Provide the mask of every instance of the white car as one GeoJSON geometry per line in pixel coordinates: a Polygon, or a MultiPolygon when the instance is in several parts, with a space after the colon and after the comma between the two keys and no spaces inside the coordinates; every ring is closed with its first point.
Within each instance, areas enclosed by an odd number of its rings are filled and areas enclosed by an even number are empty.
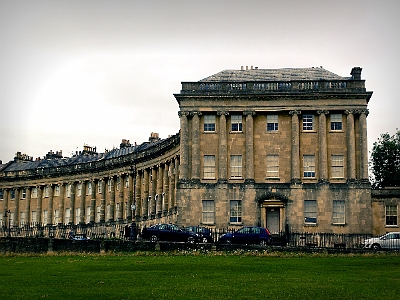
{"type": "Polygon", "coordinates": [[[396,249],[400,249],[400,232],[391,232],[386,234],[379,237],[375,237],[368,239],[364,241],[364,247],[368,249],[378,250],[385,249],[389,249],[391,250],[396,249]]]}

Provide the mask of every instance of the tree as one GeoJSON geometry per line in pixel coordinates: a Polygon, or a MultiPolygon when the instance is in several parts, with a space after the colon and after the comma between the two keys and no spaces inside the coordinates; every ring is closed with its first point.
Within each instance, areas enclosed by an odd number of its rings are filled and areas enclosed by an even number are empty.
{"type": "Polygon", "coordinates": [[[400,186],[400,132],[397,128],[396,131],[397,131],[392,137],[389,133],[381,134],[380,138],[373,144],[373,148],[371,153],[370,166],[373,175],[371,179],[374,188],[378,188],[394,186],[400,186]]]}

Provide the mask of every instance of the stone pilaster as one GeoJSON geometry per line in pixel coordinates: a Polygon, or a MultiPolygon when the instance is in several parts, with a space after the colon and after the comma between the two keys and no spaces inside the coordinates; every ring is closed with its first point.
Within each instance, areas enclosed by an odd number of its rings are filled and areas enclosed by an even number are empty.
{"type": "Polygon", "coordinates": [[[368,157],[367,124],[367,117],[369,112],[368,109],[365,109],[360,111],[359,122],[360,142],[359,140],[360,150],[360,174],[359,178],[366,180],[368,180],[368,157]]]}
{"type": "Polygon", "coordinates": [[[181,169],[179,179],[186,180],[188,179],[189,159],[189,137],[188,118],[189,112],[179,111],[178,114],[180,118],[180,155],[181,159],[180,166],[181,169]]]}
{"type": "Polygon", "coordinates": [[[98,180],[93,180],[91,183],[92,187],[91,191],[90,208],[90,217],[89,221],[90,223],[94,223],[95,222],[96,208],[96,195],[98,188],[98,180]]]}
{"type": "Polygon", "coordinates": [[[135,201],[133,194],[134,186],[134,178],[136,170],[133,170],[133,172],[131,172],[125,176],[128,176],[128,190],[127,209],[127,220],[131,222],[134,215],[132,209],[132,205],[135,201]]]}
{"type": "Polygon", "coordinates": [[[106,200],[106,181],[104,178],[102,179],[97,183],[101,185],[100,190],[101,188],[100,205],[100,222],[103,223],[105,222],[106,200]]]}
{"type": "Polygon", "coordinates": [[[356,165],[355,144],[355,140],[354,115],[354,111],[352,110],[346,110],[345,113],[347,116],[347,137],[346,135],[348,148],[347,155],[347,174],[348,180],[355,180],[356,178],[356,165]]]}
{"type": "Polygon", "coordinates": [[[112,176],[109,178],[111,186],[111,190],[109,194],[110,198],[109,201],[110,209],[110,213],[109,220],[107,221],[112,221],[116,220],[115,211],[115,178],[116,177],[112,176]]]}
{"type": "Polygon", "coordinates": [[[55,185],[51,184],[47,187],[49,188],[48,207],[48,223],[49,225],[54,224],[53,215],[53,210],[54,204],[53,206],[54,196],[54,186],[55,185]]]}
{"type": "Polygon", "coordinates": [[[230,114],[229,113],[224,111],[220,111],[216,113],[219,115],[219,139],[218,160],[218,177],[219,181],[223,182],[227,180],[228,174],[227,166],[228,162],[227,157],[227,139],[226,120],[226,116],[230,114]]]}
{"type": "Polygon", "coordinates": [[[202,113],[198,111],[194,111],[190,113],[193,116],[192,121],[192,139],[191,137],[192,145],[192,174],[191,179],[198,180],[200,179],[200,147],[199,128],[200,124],[199,117],[202,113]]]}
{"type": "Polygon", "coordinates": [[[43,223],[42,222],[42,209],[43,191],[43,186],[38,186],[37,204],[36,218],[36,222],[39,224],[43,223]]]}
{"type": "Polygon", "coordinates": [[[141,202],[142,185],[141,178],[142,180],[141,173],[138,171],[135,172],[134,183],[135,185],[134,196],[136,208],[135,213],[135,218],[138,220],[142,214],[142,200],[141,202]]]}
{"type": "Polygon", "coordinates": [[[85,223],[85,219],[86,213],[85,215],[86,207],[86,187],[86,183],[84,180],[81,184],[81,194],[80,209],[79,222],[81,223],[85,223]]]}
{"type": "Polygon", "coordinates": [[[162,211],[163,210],[162,203],[163,205],[162,201],[163,179],[163,166],[161,163],[159,166],[158,164],[157,175],[157,184],[156,191],[157,197],[156,208],[156,212],[158,217],[161,217],[162,211]]]}
{"type": "Polygon", "coordinates": [[[163,199],[162,208],[163,214],[166,214],[167,210],[168,212],[169,200],[169,175],[168,177],[169,169],[169,163],[165,163],[163,169],[163,199]]]}
{"type": "Polygon", "coordinates": [[[253,111],[245,111],[244,114],[246,117],[246,128],[245,132],[246,136],[245,135],[246,143],[246,148],[245,179],[249,181],[254,181],[254,148],[253,127],[253,117],[256,113],[253,111]]]}
{"type": "Polygon", "coordinates": [[[29,224],[30,226],[31,220],[31,194],[32,188],[30,187],[26,189],[26,220],[26,224],[29,224]]]}
{"type": "Polygon", "coordinates": [[[292,117],[292,121],[291,123],[292,127],[291,156],[291,166],[292,182],[300,182],[300,163],[299,159],[300,153],[300,142],[299,121],[299,117],[298,117],[301,113],[301,111],[299,111],[293,110],[295,111],[290,111],[289,113],[292,117]]]}
{"type": "Polygon", "coordinates": [[[149,205],[148,201],[149,195],[149,171],[148,169],[144,169],[143,172],[144,172],[143,185],[143,206],[142,204],[143,209],[142,211],[142,215],[146,220],[149,216],[149,205]]]}
{"type": "Polygon", "coordinates": [[[319,152],[319,180],[323,182],[328,180],[328,162],[327,143],[327,139],[326,116],[329,112],[325,110],[318,110],[317,113],[319,116],[319,125],[318,134],[319,152]]]}
{"type": "Polygon", "coordinates": [[[13,223],[15,223],[11,225],[15,226],[19,226],[20,216],[19,217],[20,211],[19,211],[20,193],[20,188],[15,188],[15,192],[14,207],[14,218],[13,223]]]}
{"type": "Polygon", "coordinates": [[[60,186],[59,204],[59,220],[58,222],[62,224],[63,222],[64,224],[64,220],[65,200],[65,183],[61,183],[60,186]]]}

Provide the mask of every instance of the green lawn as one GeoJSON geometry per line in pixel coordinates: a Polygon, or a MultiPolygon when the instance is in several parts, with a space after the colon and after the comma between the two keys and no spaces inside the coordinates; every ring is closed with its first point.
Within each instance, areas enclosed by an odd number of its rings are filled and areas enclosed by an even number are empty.
{"type": "Polygon", "coordinates": [[[100,255],[44,255],[30,256],[26,255],[0,256],[0,299],[181,299],[400,299],[400,254],[340,255],[285,254],[279,253],[250,255],[244,252],[237,254],[216,253],[212,254],[175,254],[155,253],[100,255]]]}

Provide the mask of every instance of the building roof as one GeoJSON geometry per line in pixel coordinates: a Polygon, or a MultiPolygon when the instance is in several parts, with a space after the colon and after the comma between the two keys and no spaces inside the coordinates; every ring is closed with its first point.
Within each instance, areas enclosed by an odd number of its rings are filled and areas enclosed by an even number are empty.
{"type": "Polygon", "coordinates": [[[201,80],[198,82],[213,82],[236,81],[285,81],[308,80],[347,80],[351,77],[343,77],[329,71],[321,67],[314,67],[310,68],[293,68],[271,69],[262,69],[254,68],[238,70],[224,70],[201,80]]]}

